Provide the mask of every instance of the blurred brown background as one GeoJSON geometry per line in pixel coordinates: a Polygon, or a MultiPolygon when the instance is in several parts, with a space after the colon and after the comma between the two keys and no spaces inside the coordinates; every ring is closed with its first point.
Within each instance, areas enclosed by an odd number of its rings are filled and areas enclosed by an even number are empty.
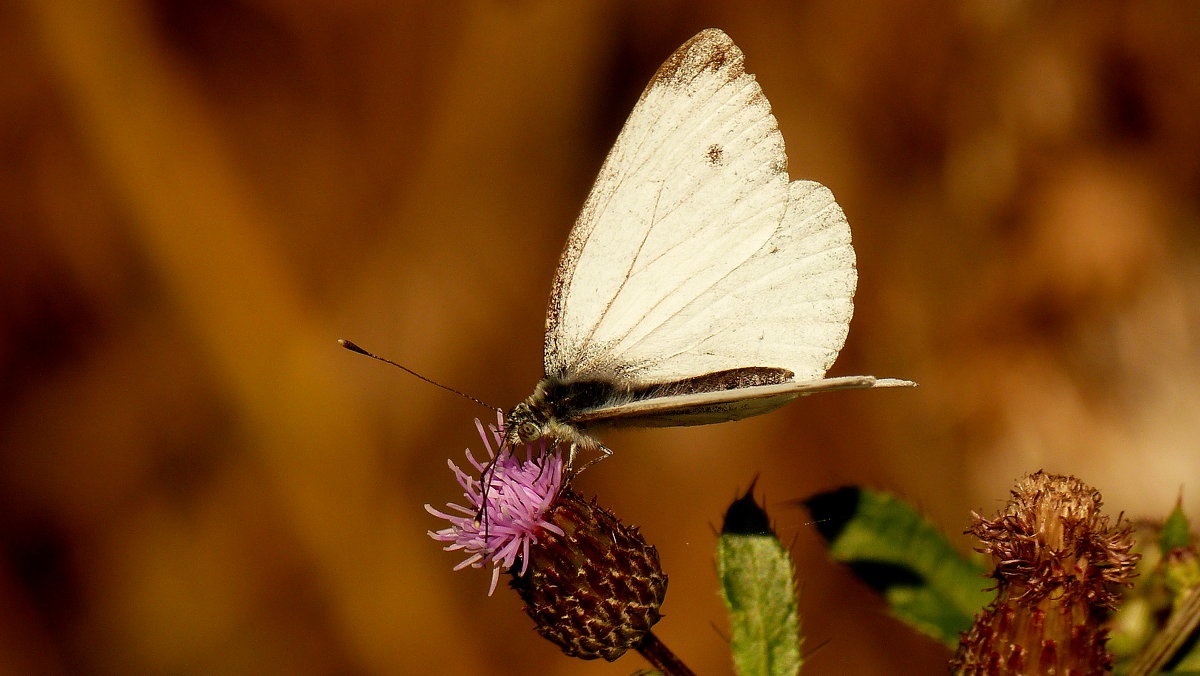
{"type": "Polygon", "coordinates": [[[445,463],[478,443],[470,420],[486,411],[387,367],[338,349],[342,335],[501,407],[524,398],[540,375],[541,326],[551,271],[575,212],[631,104],[661,60],[702,27],[721,26],[737,40],[771,100],[788,143],[792,177],[817,179],[833,188],[853,225],[861,269],[856,318],[834,375],[868,373],[920,380],[919,391],[831,393],[747,422],[703,428],[624,432],[604,437],[617,454],[578,481],[657,544],[672,582],[659,635],[700,673],[729,672],[713,564],[714,529],[727,502],[755,478],[784,538],[794,541],[812,674],[942,672],[948,653],[888,618],[873,595],[828,562],[795,499],[851,481],[904,494],[951,533],[961,532],[971,509],[995,510],[1018,474],[1038,469],[1075,474],[1103,491],[1112,513],[1161,516],[1179,494],[1194,513],[1200,508],[1200,310],[1200,6],[1192,2],[764,2],[733,7],[717,2],[316,2],[268,0],[81,3],[32,1],[0,4],[0,639],[3,673],[626,674],[643,664],[636,655],[611,664],[570,661],[535,635],[510,591],[486,598],[487,574],[449,570],[459,560],[424,535],[440,525],[421,508],[460,497],[445,463]]]}

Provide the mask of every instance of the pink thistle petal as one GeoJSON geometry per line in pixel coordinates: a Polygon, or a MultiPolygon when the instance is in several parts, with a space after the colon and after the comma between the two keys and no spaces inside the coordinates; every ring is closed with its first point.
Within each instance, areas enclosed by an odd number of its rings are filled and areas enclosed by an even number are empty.
{"type": "Polygon", "coordinates": [[[450,522],[449,527],[427,533],[431,538],[447,544],[444,551],[464,551],[469,556],[455,566],[454,570],[485,567],[489,562],[493,568],[489,595],[495,591],[500,571],[510,569],[520,560],[522,574],[528,566],[530,548],[546,532],[563,535],[563,529],[543,519],[563,486],[564,464],[557,448],[547,449],[545,438],[535,447],[533,443],[526,446],[524,461],[504,450],[503,417],[498,415],[498,424],[486,427],[476,418],[476,427],[489,458],[489,462],[479,462],[468,448],[465,453],[467,461],[487,481],[482,481],[449,460],[448,464],[470,507],[448,502],[445,512],[425,504],[427,513],[450,522]]]}

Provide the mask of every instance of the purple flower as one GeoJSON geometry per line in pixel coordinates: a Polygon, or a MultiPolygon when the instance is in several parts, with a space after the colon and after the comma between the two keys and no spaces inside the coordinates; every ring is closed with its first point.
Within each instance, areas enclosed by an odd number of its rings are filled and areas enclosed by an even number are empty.
{"type": "Polygon", "coordinates": [[[527,444],[524,460],[519,459],[514,451],[503,446],[503,417],[498,415],[498,423],[485,429],[479,419],[475,421],[489,459],[484,462],[477,461],[468,448],[465,455],[476,473],[468,473],[449,460],[449,467],[464,490],[467,506],[449,503],[445,513],[425,504],[426,510],[433,515],[448,520],[451,525],[440,530],[427,532],[432,539],[448,543],[443,549],[447,551],[463,550],[469,556],[453,568],[459,570],[468,567],[481,568],[491,562],[493,571],[489,595],[494,592],[501,571],[511,569],[520,558],[521,564],[519,575],[523,575],[529,563],[530,548],[546,532],[562,536],[564,531],[544,518],[562,487],[564,471],[562,456],[557,448],[548,450],[545,437],[537,444],[527,444]]]}
{"type": "Polygon", "coordinates": [[[588,659],[616,660],[631,648],[653,647],[653,655],[670,654],[653,636],[650,629],[660,618],[667,582],[655,548],[646,543],[636,528],[623,524],[613,514],[573,492],[564,480],[565,466],[559,449],[543,440],[526,446],[523,461],[504,442],[503,417],[487,429],[477,420],[476,425],[490,459],[480,462],[467,449],[468,469],[448,463],[464,492],[466,504],[449,504],[446,513],[425,505],[428,512],[450,522],[450,526],[428,534],[448,551],[462,550],[467,556],[454,569],[493,567],[489,595],[495,591],[501,571],[509,573],[510,585],[525,603],[525,611],[534,621],[536,630],[568,655],[588,659]]]}

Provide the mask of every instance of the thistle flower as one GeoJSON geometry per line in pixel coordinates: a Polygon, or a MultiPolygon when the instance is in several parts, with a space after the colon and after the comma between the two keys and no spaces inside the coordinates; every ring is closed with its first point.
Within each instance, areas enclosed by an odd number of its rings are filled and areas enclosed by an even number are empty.
{"type": "Polygon", "coordinates": [[[491,443],[502,449],[503,421],[500,417],[498,424],[485,429],[477,418],[475,423],[488,455],[488,461],[480,462],[466,449],[467,460],[480,477],[486,477],[486,484],[448,460],[448,465],[463,490],[469,506],[448,503],[449,513],[438,510],[426,503],[425,508],[431,515],[448,520],[451,526],[427,533],[434,540],[451,543],[443,548],[447,551],[463,551],[469,555],[453,569],[481,568],[489,564],[493,566],[489,596],[494,592],[501,571],[509,571],[520,561],[519,574],[523,574],[528,566],[530,548],[547,534],[563,535],[564,531],[544,517],[561,490],[564,474],[563,458],[556,448],[548,450],[544,437],[535,452],[533,443],[526,446],[526,460],[519,459],[514,452],[497,453],[491,443]]]}
{"type": "MultiPolygon", "coordinates": [[[[573,657],[614,660],[634,646],[661,669],[674,658],[648,631],[660,618],[659,608],[665,598],[666,578],[659,565],[657,551],[642,539],[637,529],[624,524],[593,501],[589,503],[564,485],[564,463],[557,447],[548,448],[544,437],[537,448],[527,444],[524,461],[503,447],[503,418],[487,430],[475,421],[491,462],[479,462],[468,449],[465,456],[483,481],[450,462],[450,467],[463,490],[468,505],[449,504],[446,513],[426,505],[427,512],[449,521],[451,526],[428,533],[434,540],[449,543],[444,549],[469,554],[455,569],[493,567],[490,595],[494,591],[501,570],[512,575],[511,585],[525,602],[525,611],[534,621],[538,632],[573,657]]],[[[671,667],[665,673],[688,673],[671,667]]]]}
{"type": "Polygon", "coordinates": [[[1020,480],[1004,510],[992,520],[975,514],[973,526],[966,531],[978,537],[983,545],[976,550],[992,556],[997,564],[991,575],[997,582],[998,597],[976,617],[974,625],[962,638],[952,666],[957,674],[1090,674],[1111,672],[1112,658],[1106,648],[1107,630],[1104,623],[1119,601],[1118,586],[1128,586],[1139,555],[1132,553],[1131,525],[1119,518],[1114,525],[1099,511],[1103,500],[1098,492],[1074,478],[1036,472],[1020,480]]]}

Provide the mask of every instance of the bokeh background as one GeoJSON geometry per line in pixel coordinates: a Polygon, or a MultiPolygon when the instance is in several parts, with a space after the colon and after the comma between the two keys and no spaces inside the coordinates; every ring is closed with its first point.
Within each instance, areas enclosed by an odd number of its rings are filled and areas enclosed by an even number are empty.
{"type": "Polygon", "coordinates": [[[1038,469],[1074,474],[1102,490],[1112,514],[1158,518],[1180,497],[1195,514],[1200,504],[1200,6],[1192,2],[759,2],[450,2],[246,0],[83,3],[26,1],[0,3],[0,665],[2,673],[291,674],[627,674],[643,664],[635,654],[613,664],[569,660],[535,635],[510,591],[486,597],[487,573],[450,571],[458,559],[425,536],[440,525],[421,508],[460,497],[445,462],[478,445],[471,419],[487,411],[383,365],[338,349],[343,336],[501,407],[525,397],[539,376],[542,318],[554,261],[603,155],[645,82],[672,49],[705,26],[723,27],[740,44],[772,103],[788,144],[792,175],[829,184],[850,217],[859,256],[860,285],[850,339],[832,373],[915,378],[920,390],[838,393],[801,401],[767,417],[706,428],[617,432],[604,438],[617,453],[577,482],[657,544],[671,580],[660,636],[700,673],[730,672],[713,565],[714,530],[728,502],[753,481],[797,559],[811,674],[942,672],[948,652],[888,618],[873,594],[829,562],[796,499],[849,482],[903,494],[955,535],[974,510],[996,510],[1019,474],[1038,469]]]}

